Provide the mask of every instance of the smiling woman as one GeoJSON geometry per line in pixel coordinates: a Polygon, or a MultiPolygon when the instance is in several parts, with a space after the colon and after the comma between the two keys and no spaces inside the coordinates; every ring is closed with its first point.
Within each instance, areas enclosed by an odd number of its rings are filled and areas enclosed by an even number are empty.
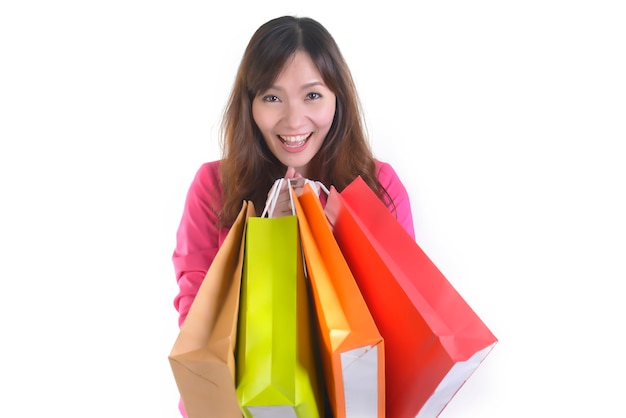
{"type": "MultiPolygon", "coordinates": [[[[279,178],[306,178],[342,190],[360,176],[396,217],[410,235],[414,237],[413,223],[409,198],[405,187],[389,164],[375,159],[365,134],[361,109],[352,75],[333,37],[318,21],[304,17],[283,16],[266,22],[252,36],[244,53],[223,118],[221,131],[222,159],[201,164],[189,188],[177,234],[173,260],[179,291],[174,301],[182,325],[207,271],[241,209],[242,201],[252,201],[258,213],[262,211],[272,185],[279,178]]],[[[291,214],[288,191],[285,187],[279,194],[272,217],[291,214]]]]}
{"type": "Polygon", "coordinates": [[[252,106],[253,117],[270,151],[282,164],[295,168],[298,173],[304,177],[309,177],[308,165],[320,149],[333,123],[336,106],[336,96],[324,83],[321,75],[306,52],[298,51],[286,65],[272,86],[254,99],[252,106]]]}

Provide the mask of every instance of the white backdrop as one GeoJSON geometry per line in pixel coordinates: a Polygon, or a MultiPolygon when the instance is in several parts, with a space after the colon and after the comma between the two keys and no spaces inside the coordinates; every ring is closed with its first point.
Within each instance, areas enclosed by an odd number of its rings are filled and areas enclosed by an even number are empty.
{"type": "Polygon", "coordinates": [[[617,1],[495,1],[403,2],[390,0],[376,5],[333,1],[216,2],[128,1],[93,2],[60,0],[55,2],[9,1],[0,4],[0,289],[2,417],[177,417],[177,390],[166,358],[177,334],[177,315],[171,302],[177,291],[171,261],[175,233],[189,182],[202,161],[218,158],[217,125],[245,45],[255,29],[266,20],[286,13],[317,18],[329,29],[341,46],[359,87],[376,156],[394,165],[410,192],[418,242],[501,341],[449,405],[441,417],[487,417],[626,416],[623,400],[624,338],[625,220],[626,15],[617,1]]]}

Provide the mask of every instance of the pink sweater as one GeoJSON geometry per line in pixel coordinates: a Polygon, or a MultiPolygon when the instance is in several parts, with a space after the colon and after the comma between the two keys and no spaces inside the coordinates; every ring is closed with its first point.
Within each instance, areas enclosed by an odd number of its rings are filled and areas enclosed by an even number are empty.
{"type": "MultiPolygon", "coordinates": [[[[174,305],[179,314],[179,327],[183,323],[202,281],[218,250],[222,244],[229,230],[228,228],[217,228],[217,213],[220,208],[216,206],[222,191],[218,172],[219,160],[202,164],[197,172],[188,191],[181,220],[176,236],[176,245],[173,255],[173,261],[179,292],[174,301],[174,305]]],[[[407,191],[392,167],[386,163],[377,161],[378,179],[395,203],[397,218],[410,235],[414,238],[414,229],[409,198],[407,191]]],[[[325,196],[322,192],[321,200],[325,205],[325,196]]]]}

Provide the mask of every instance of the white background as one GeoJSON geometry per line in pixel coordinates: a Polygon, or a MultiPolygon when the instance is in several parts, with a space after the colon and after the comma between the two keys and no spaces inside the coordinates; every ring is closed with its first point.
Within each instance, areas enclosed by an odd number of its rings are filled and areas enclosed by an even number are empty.
{"type": "Polygon", "coordinates": [[[286,13],[318,18],[335,36],[351,68],[361,94],[375,155],[396,168],[411,195],[418,242],[501,341],[453,400],[441,417],[624,417],[624,344],[625,216],[626,16],[619,1],[445,1],[372,3],[328,1],[305,2],[93,1],[3,1],[0,10],[0,293],[1,417],[177,417],[178,392],[166,358],[177,334],[177,316],[172,303],[177,290],[171,260],[175,233],[188,185],[201,162],[218,158],[217,125],[246,42],[260,23],[286,13]]]}

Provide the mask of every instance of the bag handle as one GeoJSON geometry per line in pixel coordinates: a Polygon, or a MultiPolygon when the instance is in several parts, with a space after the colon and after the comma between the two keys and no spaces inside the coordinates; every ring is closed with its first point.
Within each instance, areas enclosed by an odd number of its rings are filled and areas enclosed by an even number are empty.
{"type": "MultiPolygon", "coordinates": [[[[281,177],[275,181],[271,188],[263,211],[260,217],[272,217],[281,190],[286,181],[288,187],[291,187],[293,182],[304,180],[304,184],[309,184],[317,195],[319,195],[320,189],[324,191],[328,197],[330,191],[322,182],[311,180],[307,178],[286,179],[281,177]]],[[[292,214],[295,215],[295,207],[292,194],[289,193],[292,214]]]]}
{"type": "Polygon", "coordinates": [[[280,191],[285,180],[284,178],[278,178],[274,183],[269,191],[265,206],[263,211],[260,217],[272,217],[277,201],[280,191]]]}
{"type": "Polygon", "coordinates": [[[319,189],[323,190],[326,193],[327,197],[330,193],[329,189],[320,181],[316,181],[304,178],[305,184],[309,184],[317,195],[319,195],[319,189]]]}

